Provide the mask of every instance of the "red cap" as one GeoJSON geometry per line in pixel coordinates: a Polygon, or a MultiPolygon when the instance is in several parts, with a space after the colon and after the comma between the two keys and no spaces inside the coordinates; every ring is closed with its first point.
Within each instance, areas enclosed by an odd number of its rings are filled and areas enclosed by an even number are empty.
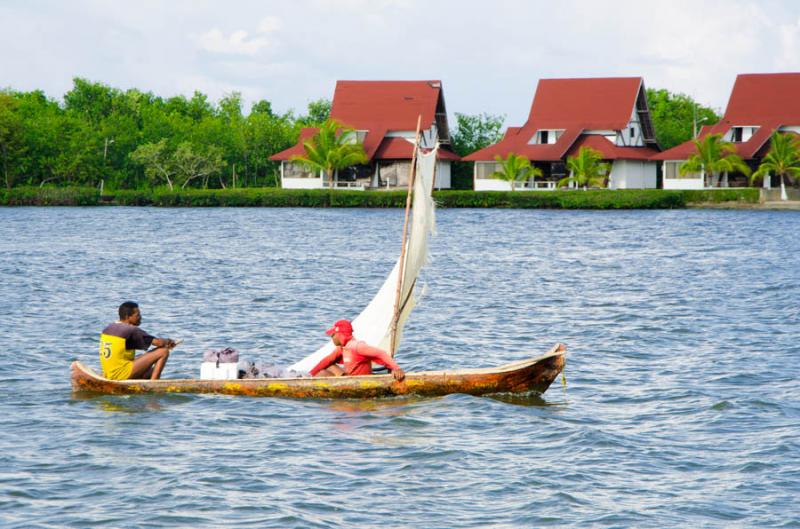
{"type": "Polygon", "coordinates": [[[336,333],[341,333],[349,336],[353,334],[353,330],[351,322],[348,320],[345,319],[336,321],[332,327],[326,331],[326,335],[330,336],[336,333]]]}

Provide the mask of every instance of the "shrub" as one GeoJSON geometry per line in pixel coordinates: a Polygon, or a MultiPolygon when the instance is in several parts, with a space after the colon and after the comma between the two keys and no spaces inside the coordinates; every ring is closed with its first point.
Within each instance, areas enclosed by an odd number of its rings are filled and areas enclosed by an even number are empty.
{"type": "Polygon", "coordinates": [[[99,195],[98,190],[92,187],[70,187],[66,188],[44,187],[26,187],[13,188],[4,192],[3,204],[11,206],[93,206],[99,203],[99,195]]]}
{"type": "MultiPolygon", "coordinates": [[[[406,201],[406,191],[360,191],[311,189],[307,190],[290,190],[274,188],[256,188],[213,190],[169,190],[165,188],[150,190],[117,190],[100,197],[95,188],[53,188],[20,187],[0,191],[0,204],[13,205],[47,205],[80,206],[107,204],[131,206],[186,207],[272,207],[403,208],[406,201]]],[[[456,190],[434,191],[434,199],[441,208],[503,208],[596,209],[632,209],[681,208],[689,204],[733,202],[758,203],[760,190],[753,188],[729,188],[709,190],[573,190],[517,192],[492,191],[480,192],[456,190]]]]}

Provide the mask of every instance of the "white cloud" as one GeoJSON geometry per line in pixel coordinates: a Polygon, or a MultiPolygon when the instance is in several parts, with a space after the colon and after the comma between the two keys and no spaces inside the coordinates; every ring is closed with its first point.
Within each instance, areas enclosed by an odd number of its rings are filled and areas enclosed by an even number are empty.
{"type": "Polygon", "coordinates": [[[207,0],[138,0],[135,10],[133,1],[75,0],[0,1],[0,85],[25,90],[40,88],[59,99],[77,75],[121,88],[137,87],[166,97],[201,89],[213,100],[230,91],[241,91],[246,98],[270,100],[276,110],[304,110],[308,100],[332,96],[336,79],[442,79],[448,110],[452,112],[505,114],[509,125],[524,123],[539,78],[643,75],[647,86],[685,93],[712,107],[724,107],[737,72],[800,71],[800,3],[796,0],[674,0],[670,2],[618,0],[614,3],[571,0],[540,2],[505,0],[488,5],[484,0],[295,0],[291,2],[236,0],[234,8],[207,0]]]}
{"type": "Polygon", "coordinates": [[[275,16],[267,16],[260,21],[258,28],[258,32],[263,33],[271,33],[280,30],[282,26],[282,22],[280,18],[275,16]]]}
{"type": "Polygon", "coordinates": [[[227,38],[221,30],[214,28],[200,36],[197,40],[200,47],[207,51],[218,53],[245,55],[254,55],[271,44],[265,37],[257,37],[249,38],[248,32],[244,30],[233,31],[227,38]]]}

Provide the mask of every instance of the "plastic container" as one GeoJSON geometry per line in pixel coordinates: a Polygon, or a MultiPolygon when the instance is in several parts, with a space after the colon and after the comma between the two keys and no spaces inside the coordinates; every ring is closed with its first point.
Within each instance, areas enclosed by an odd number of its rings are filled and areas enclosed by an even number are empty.
{"type": "Polygon", "coordinates": [[[225,363],[219,362],[201,362],[200,378],[206,380],[219,380],[238,379],[238,363],[234,362],[229,362],[225,363]]]}

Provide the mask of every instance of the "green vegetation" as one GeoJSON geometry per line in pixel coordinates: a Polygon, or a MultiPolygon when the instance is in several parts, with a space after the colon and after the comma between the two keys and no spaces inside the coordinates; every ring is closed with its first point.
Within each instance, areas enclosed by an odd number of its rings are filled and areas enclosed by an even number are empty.
{"type": "MultiPolygon", "coordinates": [[[[288,190],[273,188],[260,188],[203,190],[199,189],[171,190],[165,187],[149,190],[123,190],[111,192],[101,197],[95,188],[18,187],[0,192],[0,205],[19,206],[29,205],[76,206],[110,205],[173,207],[338,207],[405,208],[406,191],[288,190]]],[[[434,199],[440,208],[540,208],[563,209],[636,209],[681,208],[693,204],[734,202],[752,204],[759,201],[759,190],[752,188],[730,188],[726,189],[687,191],[653,190],[568,190],[533,192],[434,191],[434,199]]]]}
{"type": "Polygon", "coordinates": [[[97,189],[90,187],[70,187],[66,188],[44,187],[16,187],[11,189],[5,189],[0,197],[0,205],[17,206],[90,206],[99,205],[101,198],[97,189]]]}
{"type": "Polygon", "coordinates": [[[610,165],[606,163],[602,163],[603,155],[597,150],[587,147],[581,147],[577,155],[568,157],[566,166],[571,175],[562,179],[557,184],[558,187],[566,186],[572,183],[577,187],[581,187],[585,190],[589,187],[605,187],[606,183],[606,176],[610,169],[610,165]]]}
{"type": "Polygon", "coordinates": [[[775,133],[771,139],[770,151],[764,158],[757,171],[752,174],[750,181],[751,185],[758,179],[762,179],[768,174],[775,174],[780,178],[781,192],[781,200],[787,200],[785,185],[785,179],[797,185],[800,180],[800,141],[794,135],[775,133]]]}
{"type": "Polygon", "coordinates": [[[687,95],[671,93],[664,89],[647,89],[646,93],[650,112],[657,140],[662,149],[666,150],[694,138],[694,122],[696,118],[698,131],[702,125],[711,125],[717,123],[721,117],[712,109],[700,105],[687,95]]]}
{"type": "Polygon", "coordinates": [[[542,170],[535,167],[531,167],[530,161],[526,158],[510,152],[505,160],[499,155],[495,156],[495,160],[500,164],[500,170],[493,173],[490,177],[509,182],[511,187],[511,191],[514,191],[516,182],[521,181],[525,181],[542,175],[542,170]]]}
{"type": "Polygon", "coordinates": [[[748,176],[751,171],[749,167],[736,152],[735,146],[731,143],[723,141],[721,134],[710,134],[701,139],[693,140],[696,150],[686,161],[680,165],[679,170],[681,175],[688,173],[701,173],[704,179],[709,176],[705,186],[716,187],[720,184],[719,175],[723,173],[723,186],[727,187],[728,172],[739,172],[748,176]]]}
{"type": "Polygon", "coordinates": [[[241,96],[234,92],[213,105],[204,94],[197,92],[190,98],[179,96],[164,98],[134,89],[123,91],[98,83],[76,78],[72,89],[64,95],[63,103],[47,98],[42,91],[24,92],[0,91],[0,169],[5,187],[51,185],[64,187],[104,185],[104,189],[145,189],[160,185],[194,188],[259,187],[277,185],[279,163],[269,161],[269,156],[296,143],[302,127],[317,126],[329,117],[330,101],[318,100],[308,104],[308,115],[298,116],[291,112],[280,114],[273,112],[270,102],[263,100],[254,103],[246,116],[243,110],[241,96]]]}
{"type": "Polygon", "coordinates": [[[304,156],[293,156],[290,160],[298,162],[313,170],[320,171],[329,179],[330,187],[333,187],[334,179],[338,171],[357,165],[369,162],[362,143],[357,141],[356,130],[345,126],[333,119],[327,119],[320,127],[318,132],[308,140],[303,142],[304,156]]]}
{"type": "MultiPolygon", "coordinates": [[[[451,135],[453,151],[462,157],[500,141],[503,137],[502,126],[505,120],[505,116],[486,114],[468,115],[455,112],[456,123],[451,135]]],[[[451,169],[451,185],[453,189],[473,189],[473,176],[474,162],[453,162],[451,169]]]]}

